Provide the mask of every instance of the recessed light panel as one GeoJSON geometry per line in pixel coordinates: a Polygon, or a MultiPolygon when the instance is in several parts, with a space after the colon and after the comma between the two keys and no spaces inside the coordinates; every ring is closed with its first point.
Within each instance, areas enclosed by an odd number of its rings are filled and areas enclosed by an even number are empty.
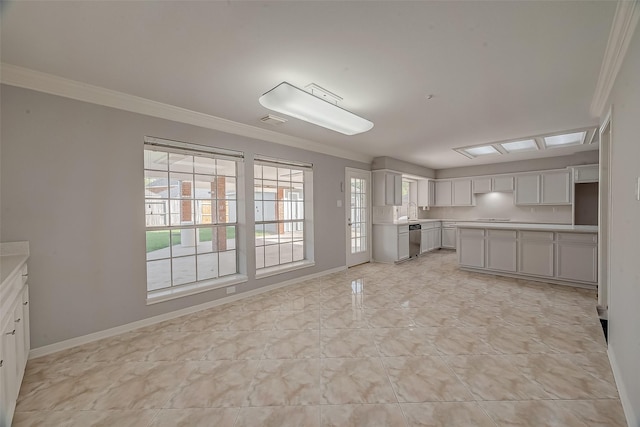
{"type": "Polygon", "coordinates": [[[581,132],[578,132],[566,134],[557,135],[546,137],[544,137],[544,140],[546,147],[558,147],[574,145],[582,144],[584,140],[586,134],[585,130],[581,132]]]}
{"type": "Polygon", "coordinates": [[[500,154],[498,150],[497,150],[492,146],[479,146],[477,147],[465,148],[464,151],[470,155],[474,157],[475,157],[492,154],[500,154]]]}
{"type": "Polygon", "coordinates": [[[512,142],[500,143],[503,149],[509,153],[515,152],[537,150],[538,148],[534,139],[527,139],[529,140],[514,141],[512,142]]]}

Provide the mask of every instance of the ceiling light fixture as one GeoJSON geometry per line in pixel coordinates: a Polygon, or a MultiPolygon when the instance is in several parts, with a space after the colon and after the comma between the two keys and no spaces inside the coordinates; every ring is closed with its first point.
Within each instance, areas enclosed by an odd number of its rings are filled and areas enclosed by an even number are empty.
{"type": "MultiPolygon", "coordinates": [[[[282,82],[259,98],[260,104],[269,109],[347,135],[353,135],[365,132],[373,128],[372,122],[338,106],[337,103],[332,103],[313,94],[298,88],[286,82],[282,82]]],[[[331,93],[323,89],[324,97],[331,93]]]]}

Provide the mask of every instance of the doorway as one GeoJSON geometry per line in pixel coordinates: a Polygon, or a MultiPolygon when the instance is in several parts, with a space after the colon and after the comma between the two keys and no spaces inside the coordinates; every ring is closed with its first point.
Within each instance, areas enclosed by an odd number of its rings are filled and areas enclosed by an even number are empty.
{"type": "Polygon", "coordinates": [[[371,175],[369,171],[350,168],[346,168],[345,177],[345,197],[347,256],[346,263],[348,267],[364,263],[369,262],[371,257],[371,203],[370,199],[371,191],[371,175]]]}

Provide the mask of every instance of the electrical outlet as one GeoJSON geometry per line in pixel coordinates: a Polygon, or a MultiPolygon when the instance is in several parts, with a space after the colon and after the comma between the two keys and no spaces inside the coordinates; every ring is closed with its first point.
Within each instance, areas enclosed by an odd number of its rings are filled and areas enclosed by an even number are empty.
{"type": "Polygon", "coordinates": [[[236,287],[234,286],[230,286],[226,288],[226,293],[228,294],[232,294],[236,292],[236,287]]]}

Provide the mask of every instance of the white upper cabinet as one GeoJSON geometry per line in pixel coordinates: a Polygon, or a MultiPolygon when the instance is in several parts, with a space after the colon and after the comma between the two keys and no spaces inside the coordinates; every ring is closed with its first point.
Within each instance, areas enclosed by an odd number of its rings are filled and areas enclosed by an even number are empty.
{"type": "Polygon", "coordinates": [[[574,183],[580,183],[599,182],[599,164],[594,165],[588,165],[576,166],[572,167],[573,173],[573,179],[574,183]]]}
{"type": "Polygon", "coordinates": [[[514,192],[514,176],[497,176],[492,179],[492,192],[514,192]]]}
{"type": "Polygon", "coordinates": [[[488,193],[492,191],[492,180],[489,176],[489,178],[477,178],[473,179],[473,192],[474,194],[481,193],[488,193]]]}
{"type": "Polygon", "coordinates": [[[417,205],[421,207],[429,207],[435,205],[435,181],[426,179],[422,179],[417,181],[417,205]]]}
{"type": "Polygon", "coordinates": [[[516,175],[515,201],[515,205],[562,205],[571,203],[571,173],[567,170],[560,170],[558,171],[547,171],[535,174],[516,175]]]}
{"type": "Polygon", "coordinates": [[[515,185],[515,205],[540,204],[540,177],[539,173],[534,175],[522,175],[516,176],[515,185]]]}
{"type": "Polygon", "coordinates": [[[473,201],[472,190],[472,179],[464,179],[462,180],[458,180],[452,181],[453,185],[453,206],[471,206],[473,201]]]}
{"type": "Polygon", "coordinates": [[[552,204],[556,205],[561,204],[571,204],[571,176],[569,170],[565,171],[544,172],[541,174],[542,184],[542,191],[541,204],[552,204]]]}
{"type": "Polygon", "coordinates": [[[373,202],[374,206],[402,206],[402,174],[388,171],[373,171],[373,202]]]}
{"type": "Polygon", "coordinates": [[[451,206],[453,201],[452,192],[452,181],[436,181],[435,186],[435,206],[451,206]]]}

